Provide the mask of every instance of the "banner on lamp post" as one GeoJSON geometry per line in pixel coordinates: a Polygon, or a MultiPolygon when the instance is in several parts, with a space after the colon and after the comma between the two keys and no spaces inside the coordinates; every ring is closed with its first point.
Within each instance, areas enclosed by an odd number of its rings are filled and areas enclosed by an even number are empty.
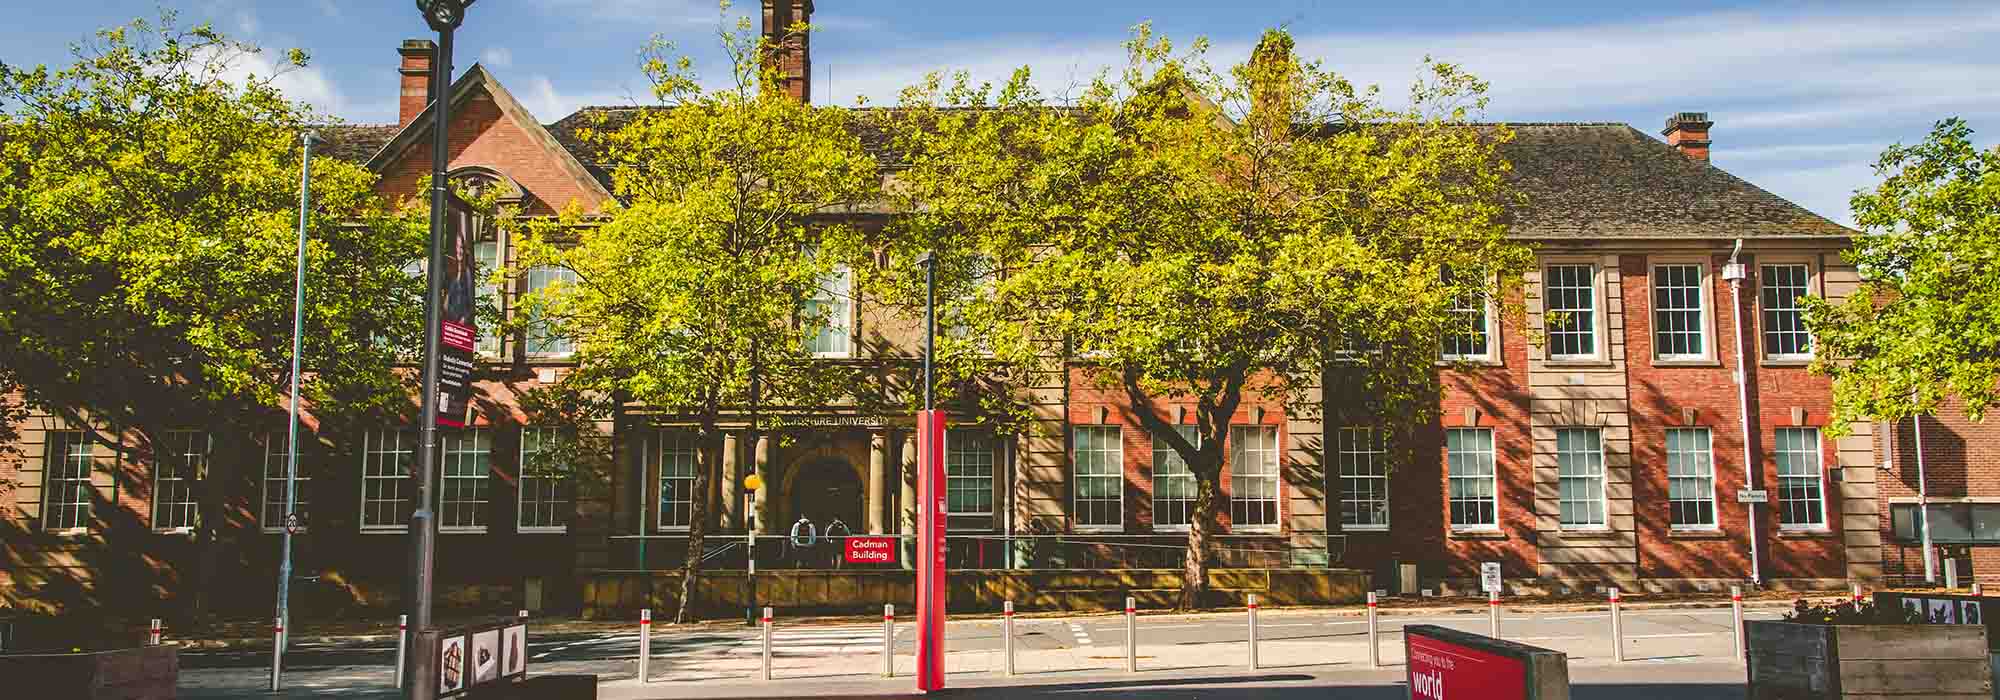
{"type": "Polygon", "coordinates": [[[917,686],[920,691],[928,692],[944,689],[944,630],[946,614],[946,569],[945,565],[946,503],[944,448],[947,421],[945,411],[927,410],[918,412],[918,487],[919,491],[917,579],[917,686]]]}
{"type": "Polygon", "coordinates": [[[478,265],[474,250],[474,239],[477,234],[473,210],[469,204],[454,194],[447,194],[448,209],[445,221],[446,250],[438,333],[439,343],[437,425],[462,428],[468,420],[472,373],[477,342],[476,313],[478,302],[478,265]]]}

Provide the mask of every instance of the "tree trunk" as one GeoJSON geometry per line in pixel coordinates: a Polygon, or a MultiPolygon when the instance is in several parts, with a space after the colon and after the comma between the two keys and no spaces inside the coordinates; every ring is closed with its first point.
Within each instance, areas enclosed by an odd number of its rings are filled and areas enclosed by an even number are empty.
{"type": "Polygon", "coordinates": [[[1210,529],[1220,519],[1215,511],[1219,502],[1219,471],[1197,471],[1197,491],[1194,509],[1189,527],[1184,563],[1184,583],[1179,607],[1183,610],[1194,610],[1199,608],[1209,589],[1207,574],[1210,529]]]}
{"type": "Polygon", "coordinates": [[[706,526],[708,518],[708,494],[713,473],[719,470],[719,434],[714,417],[707,417],[703,421],[698,434],[697,469],[693,490],[686,558],[683,568],[679,605],[674,620],[674,624],[682,624],[688,621],[694,593],[704,557],[706,526]]]}

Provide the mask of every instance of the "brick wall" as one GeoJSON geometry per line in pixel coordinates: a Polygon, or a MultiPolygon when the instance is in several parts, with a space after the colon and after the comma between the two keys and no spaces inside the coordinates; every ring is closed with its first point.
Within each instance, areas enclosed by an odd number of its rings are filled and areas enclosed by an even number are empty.
{"type": "MultiPolygon", "coordinates": [[[[1922,419],[1923,481],[1932,503],[1957,502],[2000,503],[2000,420],[1973,421],[1964,415],[1963,403],[1953,400],[1941,405],[1934,415],[1922,419]]],[[[1895,538],[1890,513],[1892,505],[1918,502],[1917,430],[1914,419],[1896,422],[1888,432],[1886,464],[1879,480],[1880,531],[1885,551],[1884,573],[1892,580],[1915,584],[1923,580],[1924,563],[1921,547],[1915,539],[1905,540],[1895,538]]],[[[1979,581],[1990,584],[2000,580],[2000,545],[1941,545],[1936,561],[1938,582],[1944,581],[1943,558],[1970,559],[1969,568],[1979,581]]]]}

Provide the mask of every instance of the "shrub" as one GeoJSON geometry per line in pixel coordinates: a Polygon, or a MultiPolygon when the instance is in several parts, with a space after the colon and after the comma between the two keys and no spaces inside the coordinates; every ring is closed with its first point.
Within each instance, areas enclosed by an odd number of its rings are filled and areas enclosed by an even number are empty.
{"type": "Polygon", "coordinates": [[[1902,607],[1880,607],[1871,602],[1856,603],[1845,601],[1830,606],[1812,604],[1803,599],[1795,600],[1793,610],[1785,615],[1784,621],[1821,625],[1889,625],[1920,624],[1924,622],[1920,614],[1902,607]]]}

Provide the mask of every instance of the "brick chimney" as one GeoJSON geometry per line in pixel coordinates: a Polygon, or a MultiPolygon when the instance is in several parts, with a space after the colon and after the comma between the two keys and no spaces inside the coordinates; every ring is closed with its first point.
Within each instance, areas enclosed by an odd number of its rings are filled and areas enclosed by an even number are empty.
{"type": "Polygon", "coordinates": [[[762,34],[768,45],[774,47],[765,58],[766,64],[779,72],[780,88],[799,103],[811,103],[811,79],[810,38],[806,32],[794,33],[793,26],[809,23],[814,8],[812,0],[762,0],[762,34]]]}
{"type": "Polygon", "coordinates": [[[436,50],[435,42],[425,39],[410,39],[402,41],[398,51],[401,57],[400,68],[399,127],[409,125],[429,104],[430,83],[433,57],[436,50]]]}
{"type": "Polygon", "coordinates": [[[1272,130],[1274,138],[1284,138],[1292,125],[1291,103],[1296,96],[1295,83],[1299,77],[1292,66],[1295,42],[1290,35],[1279,30],[1268,30],[1254,49],[1250,64],[1252,101],[1250,118],[1257,128],[1272,130]]]}
{"type": "Polygon", "coordinates": [[[1709,131],[1713,124],[1706,112],[1681,112],[1667,118],[1665,127],[1662,132],[1669,144],[1691,159],[1703,163],[1709,163],[1711,141],[1709,137],[1709,131]]]}

